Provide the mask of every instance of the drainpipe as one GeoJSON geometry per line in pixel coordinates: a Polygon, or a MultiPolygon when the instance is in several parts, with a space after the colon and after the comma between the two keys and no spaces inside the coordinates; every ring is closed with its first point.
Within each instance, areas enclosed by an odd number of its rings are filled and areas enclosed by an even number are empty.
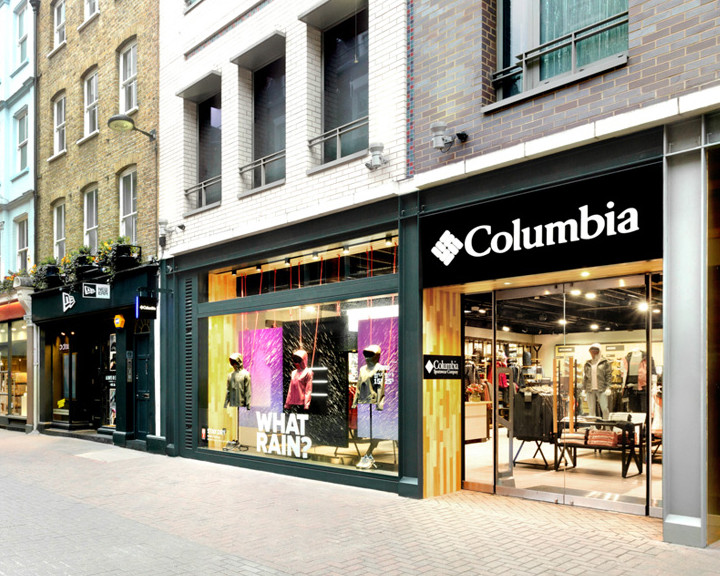
{"type": "MultiPolygon", "coordinates": [[[[36,259],[38,248],[38,234],[37,211],[36,207],[37,197],[39,146],[39,129],[38,125],[39,107],[38,82],[38,32],[39,12],[41,0],[28,0],[33,10],[33,80],[34,102],[33,127],[34,138],[33,147],[34,152],[33,165],[33,205],[34,217],[33,221],[34,249],[33,259],[36,259]]],[[[39,368],[40,350],[39,328],[33,324],[32,352],[33,362],[32,366],[33,398],[32,410],[33,414],[33,433],[38,431],[39,411],[39,382],[40,372],[39,368]]]]}

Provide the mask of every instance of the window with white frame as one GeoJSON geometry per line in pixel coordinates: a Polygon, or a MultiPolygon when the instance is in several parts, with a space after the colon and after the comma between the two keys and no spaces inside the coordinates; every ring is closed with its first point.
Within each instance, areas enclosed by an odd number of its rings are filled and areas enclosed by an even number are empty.
{"type": "Polygon", "coordinates": [[[494,74],[493,83],[498,92],[498,98],[503,99],[533,90],[549,89],[568,81],[618,65],[617,55],[628,52],[628,0],[596,0],[579,2],[574,0],[502,0],[498,3],[499,8],[498,29],[498,72],[494,74]]]}
{"type": "Polygon", "coordinates": [[[21,64],[28,59],[28,26],[27,17],[28,11],[27,4],[23,4],[15,14],[16,24],[17,57],[17,65],[21,64]]]}
{"type": "Polygon", "coordinates": [[[24,171],[28,166],[28,113],[26,108],[19,113],[15,118],[17,141],[17,165],[18,171],[24,171]]]}
{"type": "Polygon", "coordinates": [[[57,0],[53,7],[54,33],[54,45],[56,48],[65,42],[66,38],[66,32],[65,27],[66,23],[65,16],[65,0],[57,0]]]}
{"type": "Polygon", "coordinates": [[[119,61],[120,73],[120,113],[125,113],[137,107],[137,44],[133,42],[122,50],[119,61]]]}
{"type": "Polygon", "coordinates": [[[17,253],[17,261],[16,265],[18,271],[26,271],[28,267],[28,258],[29,254],[28,241],[28,218],[24,218],[15,222],[16,231],[17,253]]]}
{"type": "Polygon", "coordinates": [[[98,193],[97,188],[93,188],[85,192],[84,197],[84,244],[90,248],[93,254],[97,253],[98,245],[98,193]]]}
{"type": "Polygon", "coordinates": [[[54,129],[54,155],[58,154],[66,150],[66,100],[65,95],[58,96],[53,103],[54,129]]]}
{"type": "Polygon", "coordinates": [[[59,262],[65,255],[65,203],[63,202],[55,206],[54,211],[54,227],[53,231],[54,245],[54,256],[59,262]]]}
{"type": "Polygon", "coordinates": [[[86,21],[91,17],[98,12],[98,0],[85,0],[84,7],[85,14],[84,15],[86,21]]]}
{"type": "Polygon", "coordinates": [[[95,71],[84,79],[84,133],[86,137],[98,130],[98,73],[95,71]]]}
{"type": "Polygon", "coordinates": [[[137,172],[135,167],[127,170],[121,174],[119,183],[120,203],[120,234],[129,238],[131,243],[135,243],[137,239],[137,172]]]}

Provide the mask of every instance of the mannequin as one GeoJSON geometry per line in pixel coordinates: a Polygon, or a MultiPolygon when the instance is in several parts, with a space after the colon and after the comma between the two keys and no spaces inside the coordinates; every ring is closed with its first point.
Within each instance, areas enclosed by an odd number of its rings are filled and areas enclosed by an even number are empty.
{"type": "MultiPolygon", "coordinates": [[[[646,388],[648,381],[647,359],[644,351],[637,348],[630,351],[622,361],[623,387],[623,397],[627,399],[629,412],[647,412],[647,397],[646,388]]],[[[652,360],[651,369],[651,375],[656,374],[654,362],[652,360]]]]}
{"type": "Polygon", "coordinates": [[[305,410],[309,409],[311,399],[313,376],[313,372],[308,366],[308,359],[307,354],[304,350],[298,349],[292,354],[292,359],[295,369],[292,373],[289,388],[284,406],[286,410],[293,406],[302,406],[305,410]]]}
{"type": "Polygon", "coordinates": [[[243,359],[241,354],[236,352],[229,355],[229,361],[233,369],[227,378],[227,388],[224,407],[232,407],[236,408],[237,414],[237,429],[236,438],[225,445],[225,450],[236,447],[240,450],[247,450],[248,446],[243,446],[240,442],[240,423],[239,412],[241,407],[245,407],[248,411],[250,409],[251,391],[251,378],[250,374],[243,366],[243,359]]]}
{"type": "Polygon", "coordinates": [[[374,405],[377,410],[383,410],[385,398],[385,382],[387,367],[379,363],[382,348],[376,345],[370,345],[363,350],[363,354],[366,364],[360,368],[356,394],[353,401],[352,408],[356,407],[358,403],[369,405],[370,428],[370,444],[365,454],[355,466],[360,469],[376,468],[373,452],[379,443],[379,439],[372,438],[372,409],[374,405]]]}
{"type": "Polygon", "coordinates": [[[611,393],[612,371],[612,365],[601,353],[601,347],[599,343],[593,343],[589,348],[591,358],[585,362],[583,373],[583,392],[587,398],[590,416],[594,417],[597,416],[597,406],[599,403],[602,418],[607,420],[609,415],[609,405],[608,398],[611,393]]]}

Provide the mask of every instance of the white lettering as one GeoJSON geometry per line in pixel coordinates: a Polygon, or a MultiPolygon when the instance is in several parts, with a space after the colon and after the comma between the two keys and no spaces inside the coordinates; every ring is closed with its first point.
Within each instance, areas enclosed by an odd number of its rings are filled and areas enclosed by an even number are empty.
{"type": "Polygon", "coordinates": [[[553,222],[545,225],[546,235],[546,245],[549,246],[557,244],[561,244],[578,241],[577,224],[576,220],[569,220],[564,222],[553,222]],[[557,230],[558,234],[558,238],[557,243],[554,239],[553,230],[557,230]],[[567,239],[566,232],[566,228],[570,228],[569,240],[567,239]]]}
{"type": "Polygon", "coordinates": [[[492,251],[501,254],[507,252],[512,247],[513,243],[513,238],[510,233],[502,231],[498,233],[492,238],[491,243],[491,247],[492,251]],[[499,245],[500,239],[504,239],[505,243],[502,249],[499,245]]]}
{"type": "Polygon", "coordinates": [[[579,208],[580,212],[580,235],[581,239],[586,240],[594,239],[604,231],[605,225],[604,219],[598,215],[588,215],[588,206],[586,205],[579,208]],[[593,221],[596,225],[595,232],[591,234],[589,231],[589,223],[593,221]]]}
{"type": "Polygon", "coordinates": [[[625,234],[640,230],[639,229],[638,221],[639,217],[637,210],[634,208],[629,208],[618,214],[618,233],[625,234]],[[626,217],[627,218],[624,222],[620,220],[626,217]]]}
{"type": "Polygon", "coordinates": [[[485,256],[490,253],[490,247],[481,253],[476,251],[473,246],[473,241],[475,233],[480,230],[485,230],[488,235],[492,234],[491,226],[482,225],[475,228],[469,232],[465,240],[465,249],[468,254],[475,257],[481,257],[485,256]]]}

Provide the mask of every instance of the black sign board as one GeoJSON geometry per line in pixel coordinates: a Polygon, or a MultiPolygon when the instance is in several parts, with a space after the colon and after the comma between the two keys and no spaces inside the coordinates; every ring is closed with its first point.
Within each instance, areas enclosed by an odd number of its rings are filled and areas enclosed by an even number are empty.
{"type": "Polygon", "coordinates": [[[157,299],[153,297],[149,297],[136,295],[135,304],[135,315],[136,319],[155,319],[157,310],[157,299]]]}
{"type": "Polygon", "coordinates": [[[662,258],[663,227],[662,166],[658,163],[554,187],[481,203],[423,217],[421,223],[423,282],[425,287],[459,284],[467,282],[662,258]]]}
{"type": "Polygon", "coordinates": [[[434,355],[423,355],[424,373],[424,379],[462,379],[462,374],[461,369],[463,361],[463,356],[434,355]]]}

